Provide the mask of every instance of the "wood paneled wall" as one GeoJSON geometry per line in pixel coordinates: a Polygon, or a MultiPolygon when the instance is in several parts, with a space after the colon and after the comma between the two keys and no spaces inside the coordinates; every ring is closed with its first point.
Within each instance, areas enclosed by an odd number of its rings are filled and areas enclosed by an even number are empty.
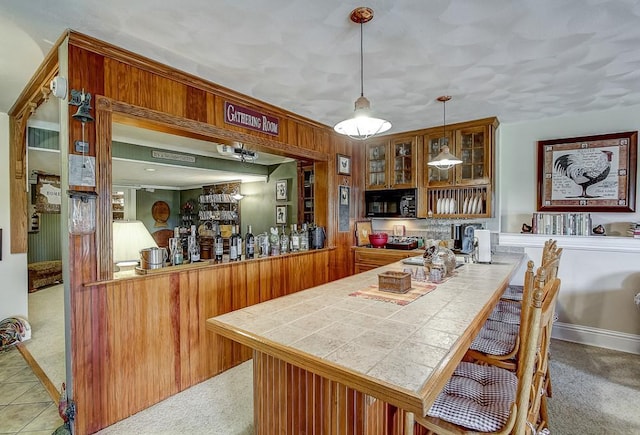
{"type": "MultiPolygon", "coordinates": [[[[257,300],[266,300],[292,288],[299,289],[348,275],[352,269],[353,223],[364,180],[360,166],[359,145],[337,134],[329,127],[74,31],[67,31],[60,39],[10,112],[11,140],[11,238],[12,253],[26,252],[27,207],[24,164],[26,152],[24,134],[29,111],[42,97],[38,95],[57,72],[57,49],[65,46],[68,59],[68,88],[90,92],[95,103],[100,95],[117,104],[126,105],[134,112],[123,116],[116,111],[85,126],[85,140],[91,144],[89,154],[96,157],[96,187],[67,186],[76,190],[94,190],[98,195],[98,221],[95,235],[69,235],[69,286],[71,295],[72,391],[77,405],[76,434],[90,433],[216,373],[220,370],[248,357],[248,350],[230,342],[210,339],[202,332],[195,334],[189,328],[204,332],[204,324],[176,325],[186,317],[206,319],[202,307],[239,307],[257,300]],[[299,264],[280,265],[277,274],[270,262],[249,262],[239,267],[247,270],[239,275],[217,268],[216,277],[200,272],[85,287],[87,283],[103,280],[110,274],[111,234],[107,202],[111,194],[111,121],[135,124],[140,127],[168,131],[164,116],[176,120],[188,131],[199,128],[198,138],[211,138],[222,143],[241,142],[267,152],[315,160],[317,189],[315,197],[316,223],[327,229],[327,244],[333,252],[321,262],[312,266],[301,260],[299,264]],[[225,100],[280,118],[279,136],[272,136],[224,123],[223,110],[225,100]],[[349,185],[352,193],[349,232],[337,232],[338,187],[341,183],[349,185]],[[337,177],[336,153],[353,156],[352,176],[337,177]],[[158,337],[139,338],[139,345],[132,348],[127,338],[133,324],[136,338],[145,327],[158,328],[158,337]],[[227,287],[217,285],[222,281],[245,288],[246,292],[232,298],[227,287]],[[156,382],[149,382],[149,373],[161,378],[156,382]]],[[[82,124],[71,117],[78,108],[69,105],[69,153],[74,153],[73,143],[81,138],[82,124]]]]}
{"type": "Polygon", "coordinates": [[[261,259],[216,265],[172,272],[168,269],[159,274],[87,286],[76,294],[77,317],[86,326],[74,339],[75,360],[81,365],[74,369],[76,395],[78,399],[77,433],[91,433],[133,414],[250,358],[252,350],[206,330],[205,322],[208,318],[328,282],[328,265],[331,249],[261,259]],[[313,270],[317,273],[299,273],[313,270]]]}

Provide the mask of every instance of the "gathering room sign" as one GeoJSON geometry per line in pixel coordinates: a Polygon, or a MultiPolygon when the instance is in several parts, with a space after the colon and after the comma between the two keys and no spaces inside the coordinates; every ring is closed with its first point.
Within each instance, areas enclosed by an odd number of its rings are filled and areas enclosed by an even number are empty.
{"type": "Polygon", "coordinates": [[[279,119],[273,116],[258,112],[252,109],[240,106],[229,102],[225,102],[224,113],[224,119],[226,123],[250,129],[271,135],[276,136],[279,134],[279,119]]]}

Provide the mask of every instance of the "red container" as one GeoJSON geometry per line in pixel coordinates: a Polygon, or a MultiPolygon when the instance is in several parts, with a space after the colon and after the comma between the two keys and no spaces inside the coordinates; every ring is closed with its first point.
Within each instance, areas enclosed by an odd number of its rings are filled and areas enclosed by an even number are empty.
{"type": "Polygon", "coordinates": [[[369,235],[369,240],[373,247],[378,248],[383,248],[386,244],[388,240],[388,234],[386,233],[373,233],[369,235]]]}

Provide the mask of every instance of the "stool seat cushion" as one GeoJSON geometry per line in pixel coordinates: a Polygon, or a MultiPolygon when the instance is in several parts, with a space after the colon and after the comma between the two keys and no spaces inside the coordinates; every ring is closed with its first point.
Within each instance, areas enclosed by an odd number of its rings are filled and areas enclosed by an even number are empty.
{"type": "Polygon", "coordinates": [[[508,301],[500,300],[492,312],[489,316],[489,319],[497,321],[519,325],[521,320],[521,312],[522,310],[520,302],[508,301]]]}
{"type": "Polygon", "coordinates": [[[470,349],[487,354],[503,356],[509,354],[515,347],[517,342],[519,326],[502,322],[487,320],[471,344],[470,349]]]}
{"type": "Polygon", "coordinates": [[[457,425],[480,432],[492,432],[501,430],[509,419],[511,406],[515,401],[518,381],[516,375],[507,370],[492,366],[486,366],[465,362],[461,362],[426,415],[444,420],[457,425]]]}

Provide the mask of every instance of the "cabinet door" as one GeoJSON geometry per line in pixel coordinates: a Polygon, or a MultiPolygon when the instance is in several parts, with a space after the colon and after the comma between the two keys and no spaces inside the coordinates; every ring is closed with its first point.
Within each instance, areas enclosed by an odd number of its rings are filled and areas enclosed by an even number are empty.
{"type": "Polygon", "coordinates": [[[388,142],[386,141],[379,141],[366,144],[366,165],[366,190],[383,189],[388,188],[387,171],[387,154],[388,142]]]}
{"type": "Polygon", "coordinates": [[[486,126],[479,126],[462,129],[456,131],[456,154],[463,162],[456,167],[456,184],[461,185],[472,185],[489,183],[491,175],[490,154],[488,143],[488,134],[486,126]]]}
{"type": "MultiPolygon", "coordinates": [[[[442,133],[432,133],[424,136],[424,170],[426,175],[424,180],[427,186],[446,186],[453,185],[455,180],[455,169],[439,169],[427,164],[439,154],[443,145],[442,140],[443,136],[442,133]]],[[[455,147],[452,133],[447,130],[445,138],[449,146],[451,152],[455,153],[455,147]]]]}
{"type": "Polygon", "coordinates": [[[390,170],[390,180],[392,188],[411,188],[416,187],[416,175],[417,149],[415,136],[414,137],[402,138],[392,140],[390,146],[390,162],[389,166],[390,170]]]}

